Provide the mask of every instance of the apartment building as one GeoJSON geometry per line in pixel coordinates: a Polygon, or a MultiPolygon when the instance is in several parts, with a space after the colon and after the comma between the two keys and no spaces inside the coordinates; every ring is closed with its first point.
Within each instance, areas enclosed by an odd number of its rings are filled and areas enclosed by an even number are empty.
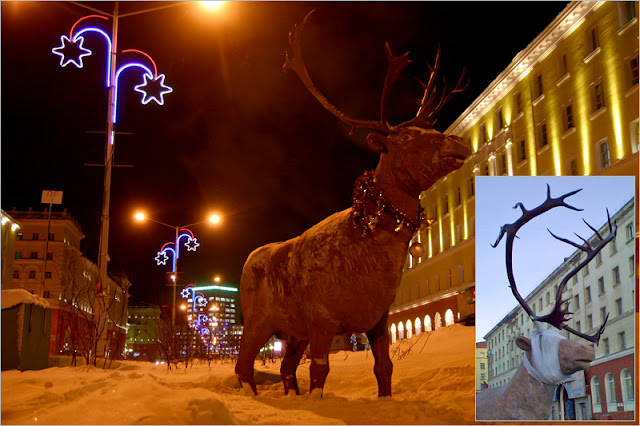
{"type": "Polygon", "coordinates": [[[456,322],[468,322],[474,311],[475,295],[475,176],[556,175],[634,175],[638,186],[638,35],[637,2],[571,2],[529,45],[528,44],[445,132],[467,138],[473,153],[460,169],[441,179],[420,196],[426,217],[436,219],[430,229],[416,234],[411,242],[420,241],[427,251],[422,257],[407,256],[405,270],[394,302],[390,308],[388,325],[392,341],[432,328],[456,322]]]}

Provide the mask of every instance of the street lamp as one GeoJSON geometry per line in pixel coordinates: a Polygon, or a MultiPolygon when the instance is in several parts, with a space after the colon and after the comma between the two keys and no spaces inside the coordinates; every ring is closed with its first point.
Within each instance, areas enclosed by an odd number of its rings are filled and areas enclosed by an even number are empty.
{"type": "Polygon", "coordinates": [[[182,240],[186,238],[184,245],[188,251],[195,251],[200,246],[192,231],[188,229],[207,222],[218,225],[221,221],[220,215],[214,214],[207,219],[187,225],[181,226],[173,226],[146,216],[143,212],[137,212],[133,217],[138,221],[150,221],[171,228],[175,230],[175,236],[174,241],[165,243],[157,254],[155,258],[158,265],[165,265],[169,257],[167,253],[170,253],[172,258],[172,275],[171,275],[173,291],[172,292],[172,328],[175,324],[175,319],[176,291],[178,272],[178,260],[180,257],[180,245],[182,240]]]}
{"type": "Polygon", "coordinates": [[[141,103],[146,104],[153,101],[160,105],[164,105],[164,94],[172,93],[173,89],[164,83],[165,75],[157,73],[157,67],[153,59],[146,53],[136,49],[127,49],[119,52],[129,57],[137,57],[137,60],[130,60],[120,65],[118,59],[118,19],[191,3],[187,1],[178,2],[122,14],[119,14],[119,2],[115,1],[113,14],[76,2],[71,3],[99,14],[89,15],[79,19],[71,28],[69,37],[61,36],[61,46],[52,49],[52,53],[61,56],[60,65],[64,67],[71,64],[79,68],[83,68],[83,57],[91,55],[92,51],[83,46],[84,36],[94,33],[102,36],[107,44],[106,77],[106,85],[108,89],[105,147],[104,174],[104,186],[99,249],[98,268],[101,282],[105,282],[107,277],[109,220],[110,200],[111,171],[114,152],[115,132],[115,126],[117,117],[118,81],[120,74],[127,69],[138,68],[142,69],[143,82],[135,86],[134,90],[142,94],[141,103]],[[95,26],[89,23],[94,22],[98,23],[112,19],[110,35],[99,26],[95,26]]]}

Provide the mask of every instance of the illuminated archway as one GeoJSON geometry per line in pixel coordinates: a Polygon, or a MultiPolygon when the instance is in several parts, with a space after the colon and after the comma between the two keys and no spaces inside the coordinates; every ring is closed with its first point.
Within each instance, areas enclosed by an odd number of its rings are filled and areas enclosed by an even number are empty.
{"type": "Polygon", "coordinates": [[[413,333],[412,326],[411,320],[407,320],[406,325],[406,336],[409,340],[412,336],[412,331],[413,333]]]}
{"type": "Polygon", "coordinates": [[[398,339],[404,339],[404,326],[402,322],[399,322],[398,327],[398,339]]]}
{"type": "Polygon", "coordinates": [[[445,326],[447,326],[447,327],[454,324],[455,321],[454,316],[454,315],[451,309],[448,309],[445,313],[445,326]]]}
{"type": "Polygon", "coordinates": [[[439,329],[442,325],[442,318],[439,312],[438,311],[435,315],[434,322],[434,330],[435,330],[439,329]]]}
{"type": "Polygon", "coordinates": [[[414,322],[415,329],[415,333],[416,335],[420,335],[421,331],[421,322],[419,317],[417,317],[414,322]]]}
{"type": "Polygon", "coordinates": [[[390,329],[391,337],[391,344],[395,343],[397,338],[396,333],[396,325],[394,324],[392,324],[390,329]]]}
{"type": "Polygon", "coordinates": [[[432,324],[431,319],[429,315],[426,315],[424,321],[424,328],[425,332],[429,332],[432,331],[432,324]]]}

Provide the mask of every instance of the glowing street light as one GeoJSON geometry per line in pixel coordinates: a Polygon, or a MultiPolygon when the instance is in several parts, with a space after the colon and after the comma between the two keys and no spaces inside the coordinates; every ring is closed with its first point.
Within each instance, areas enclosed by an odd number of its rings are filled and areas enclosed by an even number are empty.
{"type": "Polygon", "coordinates": [[[200,4],[204,7],[211,10],[218,10],[222,8],[225,2],[223,1],[201,1],[200,4]]]}
{"type": "Polygon", "coordinates": [[[214,282],[218,283],[221,282],[221,277],[219,276],[215,276],[214,278],[214,282]]]}
{"type": "Polygon", "coordinates": [[[176,291],[178,272],[178,261],[180,254],[181,241],[186,238],[184,245],[188,251],[196,251],[200,244],[191,230],[189,229],[207,222],[218,225],[221,220],[220,215],[215,214],[204,220],[184,226],[173,226],[149,217],[143,212],[136,212],[134,215],[135,220],[140,222],[149,221],[171,228],[175,230],[175,236],[174,241],[165,243],[157,253],[155,259],[158,265],[166,265],[170,254],[172,258],[172,273],[171,277],[173,290],[172,293],[172,328],[175,324],[176,298],[176,291]],[[216,221],[211,220],[216,217],[216,221]]]}

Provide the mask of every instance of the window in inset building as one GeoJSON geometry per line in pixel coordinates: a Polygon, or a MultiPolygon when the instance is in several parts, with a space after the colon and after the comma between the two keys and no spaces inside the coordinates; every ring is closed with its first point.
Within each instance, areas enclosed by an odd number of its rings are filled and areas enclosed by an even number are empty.
{"type": "Polygon", "coordinates": [[[637,14],[636,3],[635,1],[621,1],[616,3],[618,3],[619,21],[620,27],[623,27],[629,23],[635,18],[637,18],[637,14]]]}
{"type": "Polygon", "coordinates": [[[538,127],[538,134],[539,140],[538,138],[539,145],[538,149],[541,149],[547,147],[549,143],[546,123],[542,122],[544,123],[539,124],[538,127]]]}
{"type": "Polygon", "coordinates": [[[587,34],[587,54],[590,54],[594,52],[599,46],[599,39],[598,30],[597,26],[593,26],[588,29],[587,34]]]}
{"type": "Polygon", "coordinates": [[[544,93],[543,81],[541,72],[540,74],[539,72],[538,74],[534,76],[533,85],[534,95],[534,99],[537,99],[543,95],[544,93]]]}
{"type": "Polygon", "coordinates": [[[592,106],[592,112],[596,112],[605,107],[605,98],[603,82],[599,81],[591,86],[592,106]]]}
{"type": "Polygon", "coordinates": [[[597,160],[598,170],[601,170],[610,166],[611,165],[610,158],[610,154],[608,142],[607,137],[597,143],[596,146],[597,150],[596,151],[596,156],[597,160]]]}
{"type": "Polygon", "coordinates": [[[504,126],[503,112],[501,107],[496,110],[495,115],[495,129],[494,134],[496,134],[503,130],[504,126]]]}
{"type": "Polygon", "coordinates": [[[519,91],[514,93],[513,98],[513,108],[515,113],[515,117],[517,117],[521,114],[523,113],[521,95],[519,91]]]}
{"type": "Polygon", "coordinates": [[[523,139],[521,139],[518,144],[519,150],[519,158],[520,162],[522,162],[526,160],[527,158],[525,140],[523,139]]]}
{"type": "Polygon", "coordinates": [[[574,122],[573,115],[573,111],[572,104],[567,104],[569,105],[564,106],[563,112],[564,112],[563,116],[564,130],[567,131],[574,128],[575,127],[574,122]]]}

